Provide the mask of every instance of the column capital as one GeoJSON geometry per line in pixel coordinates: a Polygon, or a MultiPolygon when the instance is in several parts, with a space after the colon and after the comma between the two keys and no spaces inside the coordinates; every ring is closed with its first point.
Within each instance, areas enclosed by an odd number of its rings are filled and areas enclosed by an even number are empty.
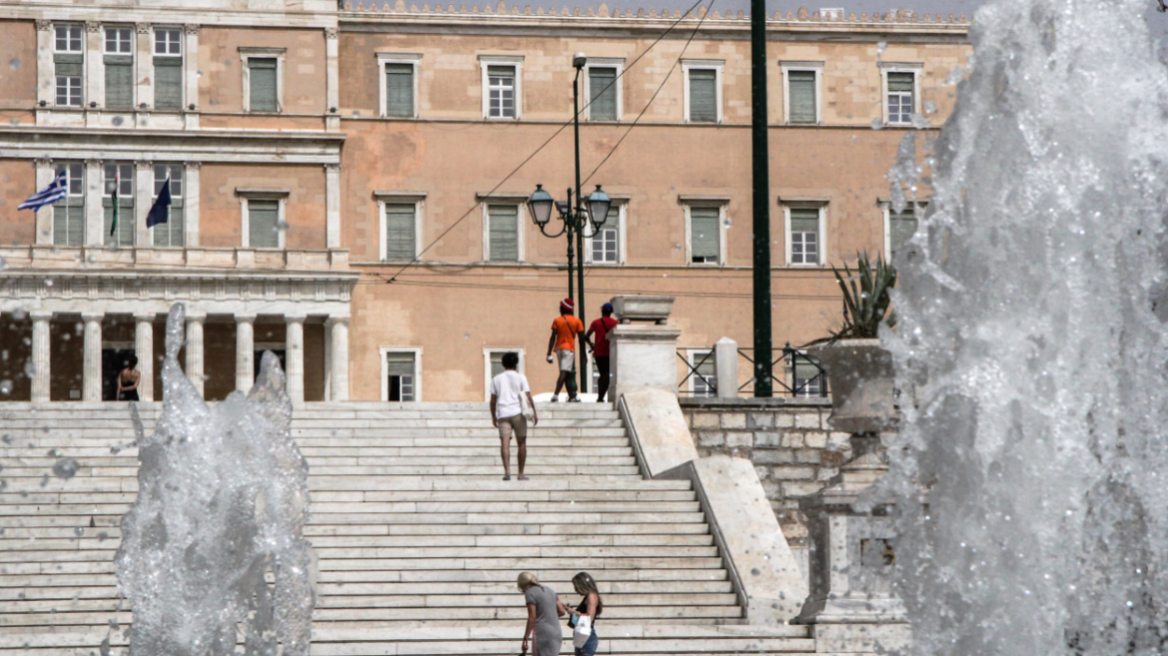
{"type": "Polygon", "coordinates": [[[206,318],[206,314],[202,313],[187,313],[185,316],[185,323],[201,323],[205,322],[206,318]]]}
{"type": "Polygon", "coordinates": [[[234,317],[236,323],[254,323],[258,315],[252,314],[235,314],[234,317]]]}
{"type": "Polygon", "coordinates": [[[190,170],[197,171],[201,169],[201,162],[197,161],[191,161],[185,163],[186,170],[190,170]]]}
{"type": "Polygon", "coordinates": [[[199,24],[184,24],[184,33],[187,35],[199,35],[200,26],[199,24]]]}
{"type": "Polygon", "coordinates": [[[136,160],[134,163],[137,171],[148,171],[152,169],[154,162],[151,160],[136,160]]]}
{"type": "Polygon", "coordinates": [[[87,33],[100,33],[102,25],[100,22],[94,21],[87,21],[86,23],[87,33]]]}
{"type": "Polygon", "coordinates": [[[324,167],[327,172],[340,172],[342,164],[336,161],[335,163],[328,163],[324,164],[324,167]]]}
{"type": "Polygon", "coordinates": [[[52,158],[46,157],[36,158],[34,161],[36,166],[41,167],[47,167],[51,166],[53,161],[52,158]]]}
{"type": "Polygon", "coordinates": [[[326,327],[330,327],[334,325],[341,324],[346,325],[350,322],[350,317],[336,316],[329,316],[325,321],[326,327]]]}
{"type": "Polygon", "coordinates": [[[44,310],[34,310],[29,312],[30,318],[34,321],[40,321],[51,320],[54,314],[52,311],[44,310]]]}
{"type": "Polygon", "coordinates": [[[325,35],[326,39],[335,39],[339,38],[339,27],[325,27],[325,35]]]}
{"type": "Polygon", "coordinates": [[[135,322],[146,322],[153,323],[156,317],[156,313],[151,312],[147,313],[134,313],[133,315],[135,322]]]}
{"type": "Polygon", "coordinates": [[[84,321],[88,322],[91,321],[100,321],[104,319],[106,313],[100,312],[84,312],[80,314],[84,321]]]}
{"type": "Polygon", "coordinates": [[[136,23],[136,32],[139,34],[149,34],[151,30],[151,23],[136,23]]]}
{"type": "Polygon", "coordinates": [[[284,319],[286,323],[304,323],[308,317],[306,315],[298,314],[285,314],[284,319]]]}
{"type": "Polygon", "coordinates": [[[85,164],[90,167],[101,166],[105,161],[101,159],[93,159],[86,159],[85,164]]]}
{"type": "Polygon", "coordinates": [[[39,19],[35,21],[37,31],[51,31],[53,27],[53,20],[45,20],[39,19]]]}

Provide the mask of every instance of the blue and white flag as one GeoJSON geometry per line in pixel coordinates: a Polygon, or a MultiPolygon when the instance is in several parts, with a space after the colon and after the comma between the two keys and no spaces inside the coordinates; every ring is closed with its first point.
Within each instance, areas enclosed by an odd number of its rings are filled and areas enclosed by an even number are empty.
{"type": "Polygon", "coordinates": [[[18,206],[18,210],[29,209],[35,211],[46,205],[52,204],[66,198],[67,194],[67,188],[66,171],[61,171],[47,187],[31,196],[24,202],[18,206]]]}
{"type": "Polygon", "coordinates": [[[165,181],[156,200],[149,211],[146,220],[146,226],[149,228],[161,223],[168,223],[169,213],[169,208],[172,203],[170,191],[170,177],[168,176],[165,181]]]}

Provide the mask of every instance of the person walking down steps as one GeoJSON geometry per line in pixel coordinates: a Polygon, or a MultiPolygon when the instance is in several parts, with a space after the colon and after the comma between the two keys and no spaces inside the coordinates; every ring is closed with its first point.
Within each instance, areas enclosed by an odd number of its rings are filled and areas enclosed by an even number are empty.
{"type": "Polygon", "coordinates": [[[510,439],[513,432],[518,446],[518,480],[529,480],[524,474],[526,455],[527,421],[524,412],[525,401],[531,411],[533,427],[539,423],[526,377],[516,371],[519,360],[518,354],[514,352],[506,352],[502,358],[503,372],[492,379],[490,387],[490,410],[493,424],[499,431],[501,457],[505,473],[503,480],[510,480],[510,439]]]}
{"type": "Polygon", "coordinates": [[[534,649],[531,653],[535,656],[556,656],[560,654],[563,641],[562,629],[558,618],[565,616],[568,612],[553,589],[541,584],[532,572],[523,572],[518,577],[517,583],[520,591],[524,593],[528,614],[521,651],[528,654],[529,638],[534,649]]]}
{"type": "Polygon", "coordinates": [[[557,403],[560,391],[564,386],[568,385],[569,401],[576,402],[580,401],[573,384],[572,374],[575,368],[574,363],[576,343],[576,336],[584,330],[583,323],[573,315],[575,302],[570,299],[564,299],[560,305],[560,316],[553,321],[548,346],[547,359],[549,363],[558,361],[559,374],[555,388],[555,392],[551,400],[557,403]],[[553,359],[553,349],[556,355],[553,359]]]}

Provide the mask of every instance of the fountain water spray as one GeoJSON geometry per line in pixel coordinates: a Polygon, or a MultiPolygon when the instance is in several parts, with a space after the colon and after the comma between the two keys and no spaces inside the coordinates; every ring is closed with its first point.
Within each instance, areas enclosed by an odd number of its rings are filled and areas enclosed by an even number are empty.
{"type": "Polygon", "coordinates": [[[166,357],[162,372],[164,392],[163,409],[154,435],[145,436],[135,415],[140,464],[138,498],[122,521],[122,544],[116,556],[118,583],[133,610],[130,656],[223,656],[235,653],[240,641],[246,654],[260,656],[308,656],[314,595],[315,556],[302,534],[308,514],[307,465],[290,436],[291,404],[285,392],[285,379],[275,356],[265,352],[258,381],[246,397],[237,391],[213,408],[207,405],[179,367],[177,356],[183,343],[184,305],[175,303],[168,316],[166,332],[166,357]]]}
{"type": "Polygon", "coordinates": [[[896,333],[884,335],[894,352],[902,391],[906,426],[890,453],[893,467],[884,487],[899,494],[902,514],[897,555],[899,589],[914,625],[916,655],[1163,655],[1166,645],[1168,581],[1168,391],[1165,367],[1168,357],[1165,218],[1168,206],[1168,73],[1154,55],[1142,12],[1149,8],[1142,0],[996,0],[979,11],[972,33],[977,61],[959,91],[957,108],[935,145],[935,184],[929,215],[898,263],[902,284],[894,302],[901,319],[896,333]]]}

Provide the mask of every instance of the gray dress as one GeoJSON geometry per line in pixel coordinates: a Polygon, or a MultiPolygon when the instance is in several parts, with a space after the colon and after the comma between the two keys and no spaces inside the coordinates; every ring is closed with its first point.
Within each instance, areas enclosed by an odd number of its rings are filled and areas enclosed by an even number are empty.
{"type": "Polygon", "coordinates": [[[535,656],[551,656],[560,654],[563,641],[563,636],[557,612],[556,602],[558,597],[554,590],[546,586],[538,585],[529,588],[525,593],[526,603],[535,605],[536,613],[534,650],[535,656]]]}

